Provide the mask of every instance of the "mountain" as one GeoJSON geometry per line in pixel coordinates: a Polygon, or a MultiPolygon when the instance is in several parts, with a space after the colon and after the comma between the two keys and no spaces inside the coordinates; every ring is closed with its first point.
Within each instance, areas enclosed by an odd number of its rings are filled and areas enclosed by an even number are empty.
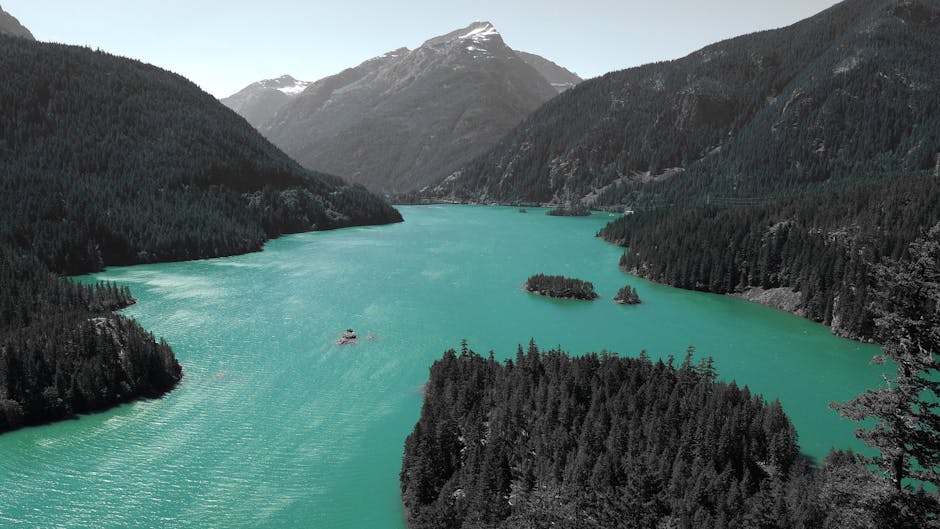
{"type": "Polygon", "coordinates": [[[793,193],[812,186],[922,171],[935,168],[940,147],[940,103],[937,98],[940,65],[935,45],[940,39],[940,6],[926,0],[849,0],[783,29],[758,32],[714,44],[678,60],[647,65],[611,73],[582,83],[545,104],[500,140],[497,146],[463,166],[427,192],[431,197],[466,201],[555,202],[583,198],[588,202],[643,207],[715,200],[750,200],[793,193]]]}
{"type": "Polygon", "coordinates": [[[25,38],[31,40],[35,40],[33,36],[29,30],[20,24],[20,22],[13,16],[0,8],[0,35],[6,35],[25,38]]]}
{"type": "Polygon", "coordinates": [[[582,79],[574,73],[555,63],[538,55],[516,50],[517,55],[534,68],[560,93],[573,87],[580,83],[582,79]]]}
{"type": "Polygon", "coordinates": [[[304,169],[268,142],[242,119],[185,78],[146,64],[81,48],[0,37],[0,71],[19,73],[0,80],[0,239],[32,253],[57,273],[82,273],[99,269],[105,265],[205,258],[259,250],[265,240],[286,233],[402,220],[397,211],[361,187],[350,186],[333,176],[304,169]]]}
{"type": "MultiPolygon", "coordinates": [[[[469,26],[429,40],[413,51],[402,47],[309,85],[304,92],[290,98],[267,120],[257,118],[265,113],[265,105],[244,106],[245,90],[222,101],[250,120],[267,138],[305,166],[328,171],[383,192],[398,192],[418,188],[438,179],[491,146],[536,107],[555,96],[563,85],[577,81],[563,70],[544,60],[528,59],[538,64],[535,68],[505,44],[497,30],[489,22],[477,22],[469,26]],[[550,78],[543,77],[539,70],[549,72],[550,78]]],[[[281,101],[285,98],[257,88],[249,91],[257,101],[281,101]]]]}
{"type": "Polygon", "coordinates": [[[233,95],[220,101],[241,115],[256,129],[263,125],[265,121],[275,114],[289,101],[300,94],[311,83],[297,80],[289,75],[284,75],[276,79],[260,81],[252,84],[233,95]]]}
{"type": "Polygon", "coordinates": [[[289,232],[401,221],[400,213],[361,186],[349,186],[337,177],[304,169],[268,142],[243,119],[184,78],[150,65],[90,50],[0,35],[0,71],[14,74],[0,77],[0,431],[66,418],[143,397],[155,397],[173,389],[182,377],[182,370],[168,345],[116,311],[134,302],[128,289],[106,284],[81,285],[55,275],[91,272],[108,265],[207,258],[259,250],[267,239],[289,232]]]}

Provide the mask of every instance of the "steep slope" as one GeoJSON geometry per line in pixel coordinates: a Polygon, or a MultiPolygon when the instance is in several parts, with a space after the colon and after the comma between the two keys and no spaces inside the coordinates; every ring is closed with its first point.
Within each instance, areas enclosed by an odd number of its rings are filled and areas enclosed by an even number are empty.
{"type": "Polygon", "coordinates": [[[29,40],[35,40],[32,34],[28,29],[21,25],[19,21],[13,16],[0,8],[0,35],[6,35],[25,38],[29,40]]]}
{"type": "Polygon", "coordinates": [[[259,130],[270,140],[307,167],[316,167],[385,192],[403,191],[423,186],[439,178],[488,148],[539,105],[556,95],[557,91],[532,67],[507,46],[491,23],[480,22],[445,35],[431,39],[415,50],[400,49],[316,82],[287,104],[259,130]]]}
{"type": "Polygon", "coordinates": [[[578,75],[555,63],[538,55],[516,50],[517,55],[534,68],[560,93],[573,87],[583,81],[578,75]]]}
{"type": "Polygon", "coordinates": [[[284,75],[276,79],[265,80],[254,83],[228,98],[221,99],[222,103],[244,117],[254,128],[259,128],[292,99],[300,95],[311,83],[294,79],[289,75],[284,75]]]}
{"type": "Polygon", "coordinates": [[[349,187],[336,177],[305,170],[261,137],[246,122],[185,79],[155,67],[82,48],[35,42],[0,34],[0,126],[0,431],[98,410],[141,397],[156,397],[174,388],[183,373],[169,346],[115,311],[134,302],[127,290],[108,285],[79,285],[50,273],[81,273],[100,269],[104,265],[201,258],[258,250],[266,239],[282,233],[402,220],[397,211],[361,187],[349,187]]]}
{"type": "Polygon", "coordinates": [[[289,232],[398,221],[398,212],[360,187],[349,187],[336,177],[305,170],[257,134],[246,122],[185,79],[155,67],[82,48],[33,42],[0,36],[0,71],[17,73],[0,80],[0,239],[32,252],[56,272],[77,273],[100,269],[102,265],[203,258],[258,250],[266,239],[289,232]]]}
{"type": "Polygon", "coordinates": [[[244,117],[257,129],[263,131],[276,126],[272,121],[284,106],[300,97],[308,87],[313,87],[307,97],[311,98],[313,105],[321,104],[329,97],[333,90],[357,81],[389,61],[393,61],[409,51],[405,47],[371,59],[359,65],[315,82],[299,81],[288,75],[275,79],[262,80],[252,84],[232,96],[219,100],[224,104],[244,117]]]}
{"type": "Polygon", "coordinates": [[[561,201],[568,197],[585,197],[597,203],[648,206],[720,199],[751,198],[786,194],[822,182],[834,182],[862,176],[879,177],[934,168],[940,145],[940,104],[936,97],[940,66],[935,44],[940,38],[940,6],[926,0],[849,0],[786,28],[752,34],[714,44],[679,60],[647,65],[613,73],[582,83],[544,105],[500,141],[498,146],[462,167],[428,193],[438,198],[492,201],[561,201]]]}

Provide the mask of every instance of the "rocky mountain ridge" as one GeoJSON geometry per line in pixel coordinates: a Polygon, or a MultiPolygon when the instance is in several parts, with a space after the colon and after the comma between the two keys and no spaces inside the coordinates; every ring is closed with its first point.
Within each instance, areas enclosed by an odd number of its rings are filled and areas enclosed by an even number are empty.
{"type": "Polygon", "coordinates": [[[35,39],[31,32],[19,22],[17,18],[5,11],[0,6],[0,35],[6,35],[25,38],[29,40],[35,40],[35,39]]]}
{"type": "Polygon", "coordinates": [[[940,6],[924,0],[848,0],[789,27],[746,35],[713,44],[680,59],[613,72],[583,83],[546,103],[500,140],[499,144],[424,192],[433,199],[458,201],[562,203],[579,198],[590,204],[640,208],[659,207],[694,202],[731,203],[787,195],[810,187],[935,169],[940,148],[940,104],[935,97],[940,70],[935,44],[940,38],[940,6]]]}
{"type": "Polygon", "coordinates": [[[428,40],[414,50],[400,48],[308,85],[302,93],[288,96],[272,88],[250,87],[222,101],[243,115],[270,140],[307,167],[316,167],[384,192],[399,192],[423,187],[487,149],[539,105],[580,80],[577,76],[540,57],[516,52],[506,45],[496,28],[490,22],[476,22],[466,27],[428,40]]]}

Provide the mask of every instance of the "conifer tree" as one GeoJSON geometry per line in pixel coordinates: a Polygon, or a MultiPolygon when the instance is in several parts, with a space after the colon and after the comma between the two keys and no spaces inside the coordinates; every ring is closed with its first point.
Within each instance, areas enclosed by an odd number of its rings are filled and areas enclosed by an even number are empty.
{"type": "MultiPolygon", "coordinates": [[[[891,480],[900,501],[909,505],[899,510],[909,512],[922,510],[924,499],[906,480],[912,479],[940,486],[940,363],[937,358],[940,353],[940,223],[932,228],[926,238],[917,241],[910,246],[908,260],[879,267],[881,309],[876,324],[884,345],[883,353],[874,360],[882,364],[889,360],[896,365],[896,376],[882,387],[870,390],[846,403],[832,405],[846,417],[857,421],[872,418],[877,422],[870,429],[857,429],[856,436],[880,451],[880,456],[872,460],[891,480]]],[[[936,503],[934,499],[933,509],[927,508],[923,527],[938,525],[936,503]]]]}

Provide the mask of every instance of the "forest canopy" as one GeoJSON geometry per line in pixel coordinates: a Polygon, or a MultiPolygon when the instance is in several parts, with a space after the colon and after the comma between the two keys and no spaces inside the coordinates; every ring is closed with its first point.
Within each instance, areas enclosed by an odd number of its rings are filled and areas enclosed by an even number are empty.
{"type": "Polygon", "coordinates": [[[697,529],[760,528],[764,529],[859,528],[925,529],[938,527],[936,495],[909,487],[900,491],[887,476],[867,469],[865,460],[850,451],[833,451],[819,467],[800,456],[795,429],[778,401],[768,401],[735,383],[720,381],[710,358],[694,361],[691,350],[678,366],[672,357],[654,362],[644,352],[636,359],[596,353],[573,357],[559,350],[542,351],[531,341],[527,349],[519,347],[514,358],[502,362],[475,354],[464,344],[459,351],[449,350],[431,366],[419,420],[406,440],[400,480],[406,518],[411,529],[503,528],[638,529],[658,528],[697,529]]]}

